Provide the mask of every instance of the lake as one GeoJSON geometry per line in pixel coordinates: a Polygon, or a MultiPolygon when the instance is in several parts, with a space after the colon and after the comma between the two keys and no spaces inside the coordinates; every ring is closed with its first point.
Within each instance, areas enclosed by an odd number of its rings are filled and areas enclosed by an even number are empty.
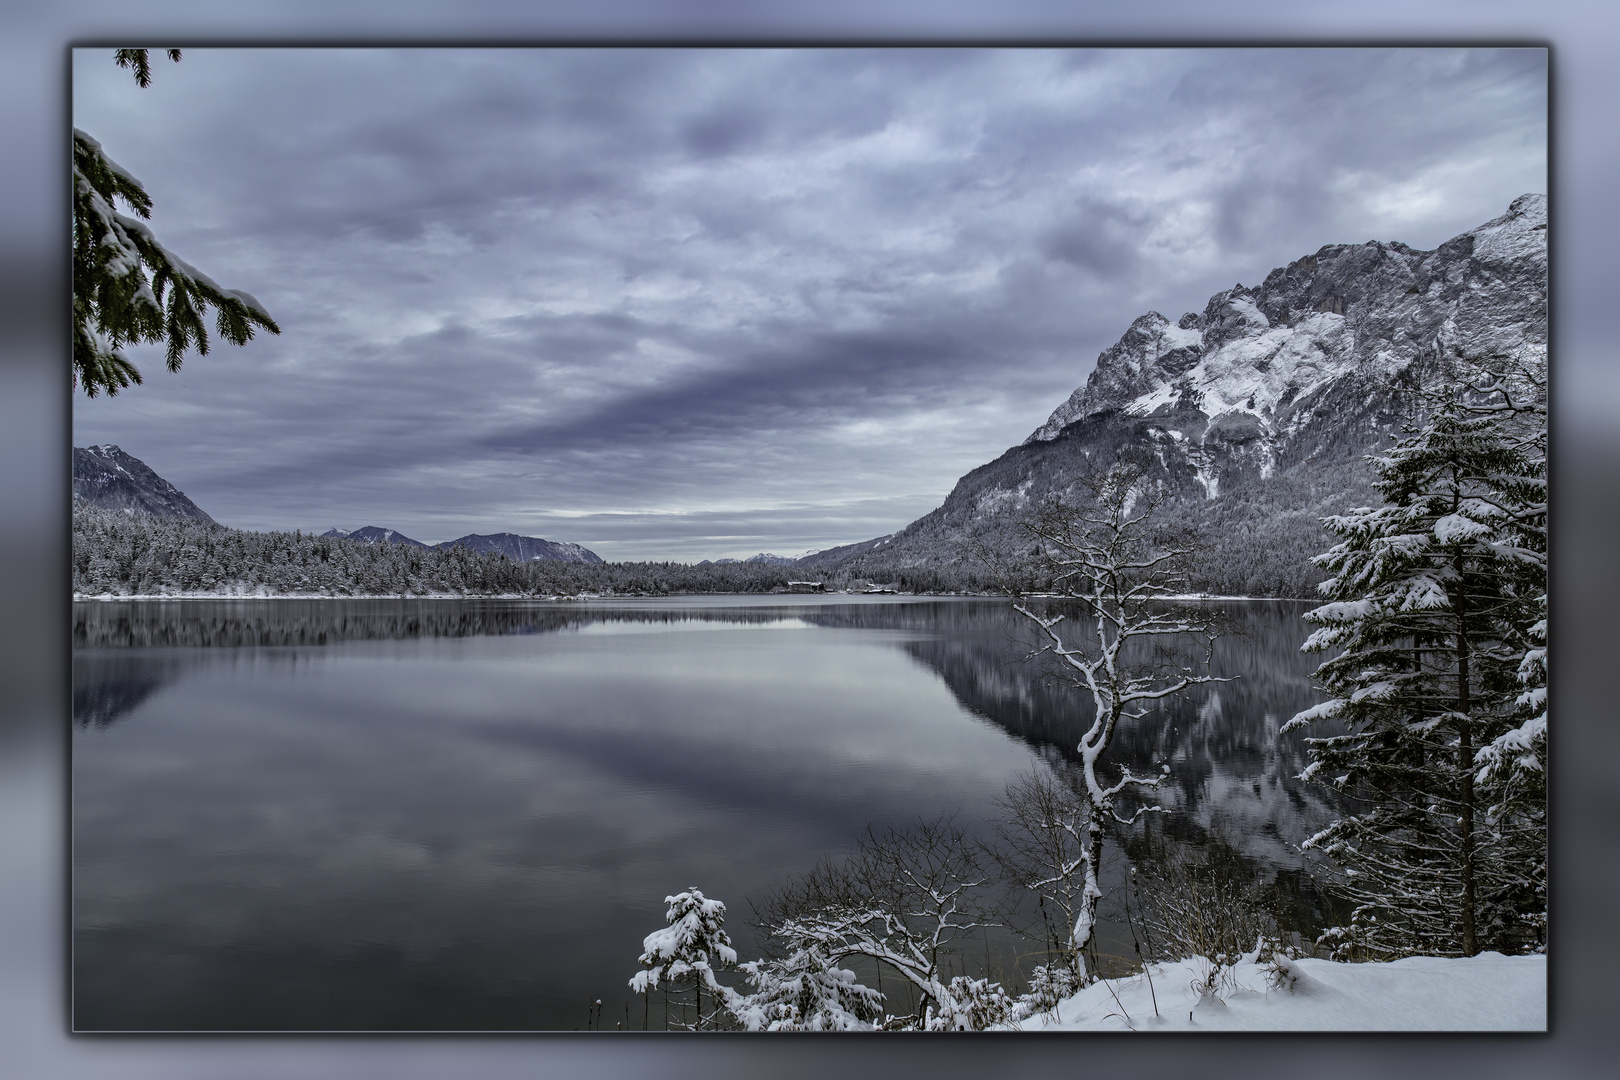
{"type": "MultiPolygon", "coordinates": [[[[74,604],[72,788],[73,1005],[75,1030],[516,1030],[643,1026],[642,1000],[627,989],[645,935],[663,924],[664,897],[693,885],[728,904],[728,928],[743,959],[761,954],[748,902],[854,844],[862,830],[947,815],[980,832],[1009,780],[1033,768],[1063,768],[1088,720],[1083,701],[1024,658],[1032,638],[1004,600],[836,596],[692,597],[562,603],[491,600],[80,601],[74,604]]],[[[1226,602],[1237,635],[1218,642],[1214,672],[1236,680],[1193,688],[1119,734],[1112,761],[1171,768],[1153,828],[1163,844],[1224,843],[1290,900],[1283,927],[1313,931],[1321,907],[1296,845],[1335,816],[1324,792],[1295,779],[1305,764],[1303,740],[1277,728],[1314,701],[1299,601],[1226,602]]]]}

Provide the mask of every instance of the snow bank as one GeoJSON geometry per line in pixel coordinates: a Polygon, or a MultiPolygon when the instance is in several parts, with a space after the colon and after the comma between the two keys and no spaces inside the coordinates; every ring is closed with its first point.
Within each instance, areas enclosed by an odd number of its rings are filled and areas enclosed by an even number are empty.
{"type": "Polygon", "coordinates": [[[1284,973],[1254,962],[1239,962],[1217,996],[1202,999],[1196,987],[1208,969],[1206,961],[1192,960],[1151,965],[1151,988],[1147,974],[1100,982],[1061,1002],[1054,1012],[1033,1017],[1016,1026],[1023,1031],[1135,1030],[1140,1031],[1256,1031],[1279,1030],[1328,1031],[1546,1031],[1546,956],[1507,956],[1487,952],[1471,958],[1410,957],[1387,963],[1348,964],[1314,959],[1286,960],[1284,973]]]}

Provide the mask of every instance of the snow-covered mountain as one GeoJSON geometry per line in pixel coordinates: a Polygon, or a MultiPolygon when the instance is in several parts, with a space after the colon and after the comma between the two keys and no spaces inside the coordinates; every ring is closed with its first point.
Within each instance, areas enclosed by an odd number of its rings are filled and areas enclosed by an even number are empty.
{"type": "Polygon", "coordinates": [[[439,549],[461,547],[471,552],[500,553],[517,562],[544,560],[586,563],[599,563],[604,561],[593,552],[577,544],[553,541],[510,533],[500,533],[488,535],[472,534],[435,545],[439,549]]]}
{"type": "Polygon", "coordinates": [[[346,530],[336,527],[320,535],[325,537],[354,539],[367,543],[396,543],[426,549],[429,545],[408,537],[394,530],[373,526],[366,526],[355,530],[346,530]]]}
{"type": "Polygon", "coordinates": [[[368,526],[353,530],[332,529],[321,535],[329,537],[342,537],[370,543],[394,543],[421,548],[446,549],[459,546],[473,552],[502,554],[514,561],[546,560],[588,563],[604,561],[593,552],[577,544],[553,541],[510,533],[482,535],[472,534],[434,545],[425,544],[396,531],[375,526],[368,526]]]}
{"type": "MultiPolygon", "coordinates": [[[[91,506],[162,518],[190,519],[217,524],[179,490],[138,459],[111,444],[73,449],[73,496],[75,501],[91,506]]],[[[433,546],[442,549],[459,546],[475,552],[500,553],[515,561],[548,560],[599,564],[603,559],[580,545],[506,533],[487,535],[472,534],[433,546]]],[[[353,539],[368,543],[397,543],[426,549],[431,546],[394,531],[373,525],[353,530],[334,528],[320,535],[353,539]]]]}
{"type": "Polygon", "coordinates": [[[928,587],[961,563],[967,542],[1004,548],[1022,537],[1016,522],[1048,497],[1073,497],[1078,477],[1096,460],[1123,453],[1154,463],[1157,480],[1185,496],[1180,514],[1204,528],[1212,543],[1205,586],[1219,592],[1307,595],[1318,575],[1307,559],[1328,545],[1319,518],[1373,500],[1364,456],[1412,416],[1412,390],[1443,378],[1449,360],[1544,356],[1547,345],[1546,197],[1532,194],[1515,199],[1506,213],[1427,252],[1394,241],[1329,246],[1269,273],[1259,286],[1236,285],[1211,297],[1203,310],[1172,321],[1155,311],[1138,317],[1119,340],[1100,354],[1088,379],[1023,443],[961,478],[942,506],[895,535],[808,558],[862,576],[928,587]]]}
{"type": "MultiPolygon", "coordinates": [[[[1546,196],[1530,194],[1514,200],[1507,213],[1430,251],[1417,251],[1397,242],[1325,246],[1314,254],[1271,272],[1259,287],[1236,286],[1212,296],[1202,312],[1184,314],[1175,324],[1152,310],[1137,319],[1121,339],[1100,355],[1092,375],[1025,442],[1052,441],[1070,424],[1112,409],[1128,416],[1166,416],[1190,406],[1205,414],[1209,425],[1195,443],[1255,441],[1262,472],[1273,470],[1286,443],[1325,413],[1330,421],[1346,403],[1331,391],[1348,378],[1381,383],[1397,379],[1419,361],[1445,357],[1517,356],[1546,349],[1546,196]]],[[[1212,464],[1221,455],[1211,446],[1212,464]]]]}
{"type": "Polygon", "coordinates": [[[745,559],[740,559],[729,557],[716,560],[701,560],[697,565],[720,565],[744,563],[785,566],[797,564],[802,561],[799,557],[782,556],[771,553],[762,552],[745,559]]]}
{"type": "Polygon", "coordinates": [[[188,519],[214,524],[213,520],[172,484],[165,480],[143,462],[112,444],[73,448],[73,497],[75,501],[99,508],[117,510],[159,518],[188,519]]]}

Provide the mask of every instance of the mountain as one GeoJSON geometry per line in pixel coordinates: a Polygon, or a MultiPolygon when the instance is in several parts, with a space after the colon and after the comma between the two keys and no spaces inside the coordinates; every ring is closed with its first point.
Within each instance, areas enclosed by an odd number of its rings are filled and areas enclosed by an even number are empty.
{"type": "MultiPolygon", "coordinates": [[[[211,517],[144,463],[110,443],[97,446],[73,449],[73,496],[75,501],[98,508],[172,519],[187,519],[216,524],[211,517]]],[[[604,560],[583,546],[508,533],[488,535],[473,534],[433,546],[440,549],[460,546],[474,552],[500,553],[515,561],[549,560],[584,563],[600,563],[604,560]]],[[[393,543],[426,549],[428,545],[390,529],[368,526],[353,531],[334,528],[321,535],[362,541],[366,543],[393,543]]],[[[750,560],[790,563],[794,560],[762,555],[750,560]]]]}
{"type": "Polygon", "coordinates": [[[217,524],[178,489],[141,461],[111,443],[83,448],[73,447],[73,499],[90,506],[167,519],[185,519],[217,524]]]}
{"type": "Polygon", "coordinates": [[[461,547],[469,551],[502,554],[516,562],[544,560],[585,563],[602,563],[602,559],[593,552],[577,544],[551,541],[509,533],[485,535],[472,534],[433,546],[442,549],[461,547]]]}
{"type": "Polygon", "coordinates": [[[396,543],[421,548],[447,549],[458,546],[472,552],[501,554],[517,562],[541,560],[588,563],[599,563],[604,561],[593,552],[577,544],[551,541],[509,533],[485,535],[473,534],[435,545],[429,545],[408,537],[396,531],[373,526],[368,526],[351,531],[335,528],[321,535],[329,537],[342,537],[370,543],[396,543]]]}
{"type": "Polygon", "coordinates": [[[902,534],[897,532],[870,540],[809,553],[795,561],[795,565],[805,567],[835,567],[844,562],[877,549],[891,542],[902,534]]]}
{"type": "Polygon", "coordinates": [[[355,539],[366,543],[396,543],[426,549],[429,545],[405,536],[399,532],[374,526],[367,526],[352,531],[334,528],[320,535],[326,537],[355,539]]]}
{"type": "Polygon", "coordinates": [[[976,543],[1004,551],[1027,541],[1017,523],[1044,499],[1075,494],[1077,479],[1097,461],[1123,455],[1150,462],[1154,478],[1179,495],[1174,515],[1203,529],[1211,544],[1201,586],[1220,593],[1307,596],[1321,575],[1307,560],[1331,544],[1318,519],[1375,500],[1366,456],[1413,414],[1413,391],[1444,379],[1450,360],[1544,356],[1547,344],[1547,199],[1533,194],[1518,197],[1504,214],[1427,252],[1394,241],[1329,246],[1270,273],[1258,287],[1236,285],[1211,297],[1203,310],[1172,321],[1152,310],[1136,319],[1118,341],[1100,354],[1090,377],[1021,444],[961,478],[942,506],[893,536],[809,556],[800,563],[832,566],[846,575],[932,588],[970,564],[966,551],[976,543]]]}

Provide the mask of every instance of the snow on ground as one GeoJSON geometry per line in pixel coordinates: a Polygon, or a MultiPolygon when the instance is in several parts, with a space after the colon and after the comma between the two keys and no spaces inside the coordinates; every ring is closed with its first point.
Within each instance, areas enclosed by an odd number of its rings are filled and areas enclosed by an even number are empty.
{"type": "Polygon", "coordinates": [[[1207,962],[1198,959],[1150,965],[1151,979],[1142,974],[1098,982],[1059,1004],[1056,1012],[1033,1017],[1016,1026],[1023,1031],[1135,1030],[1140,1031],[1256,1031],[1279,1030],[1332,1031],[1546,1031],[1547,1022],[1546,955],[1506,956],[1491,951],[1471,958],[1410,957],[1387,963],[1343,963],[1314,959],[1285,960],[1287,970],[1280,978],[1267,965],[1241,960],[1215,998],[1202,1000],[1194,987],[1208,969],[1207,962]]]}

